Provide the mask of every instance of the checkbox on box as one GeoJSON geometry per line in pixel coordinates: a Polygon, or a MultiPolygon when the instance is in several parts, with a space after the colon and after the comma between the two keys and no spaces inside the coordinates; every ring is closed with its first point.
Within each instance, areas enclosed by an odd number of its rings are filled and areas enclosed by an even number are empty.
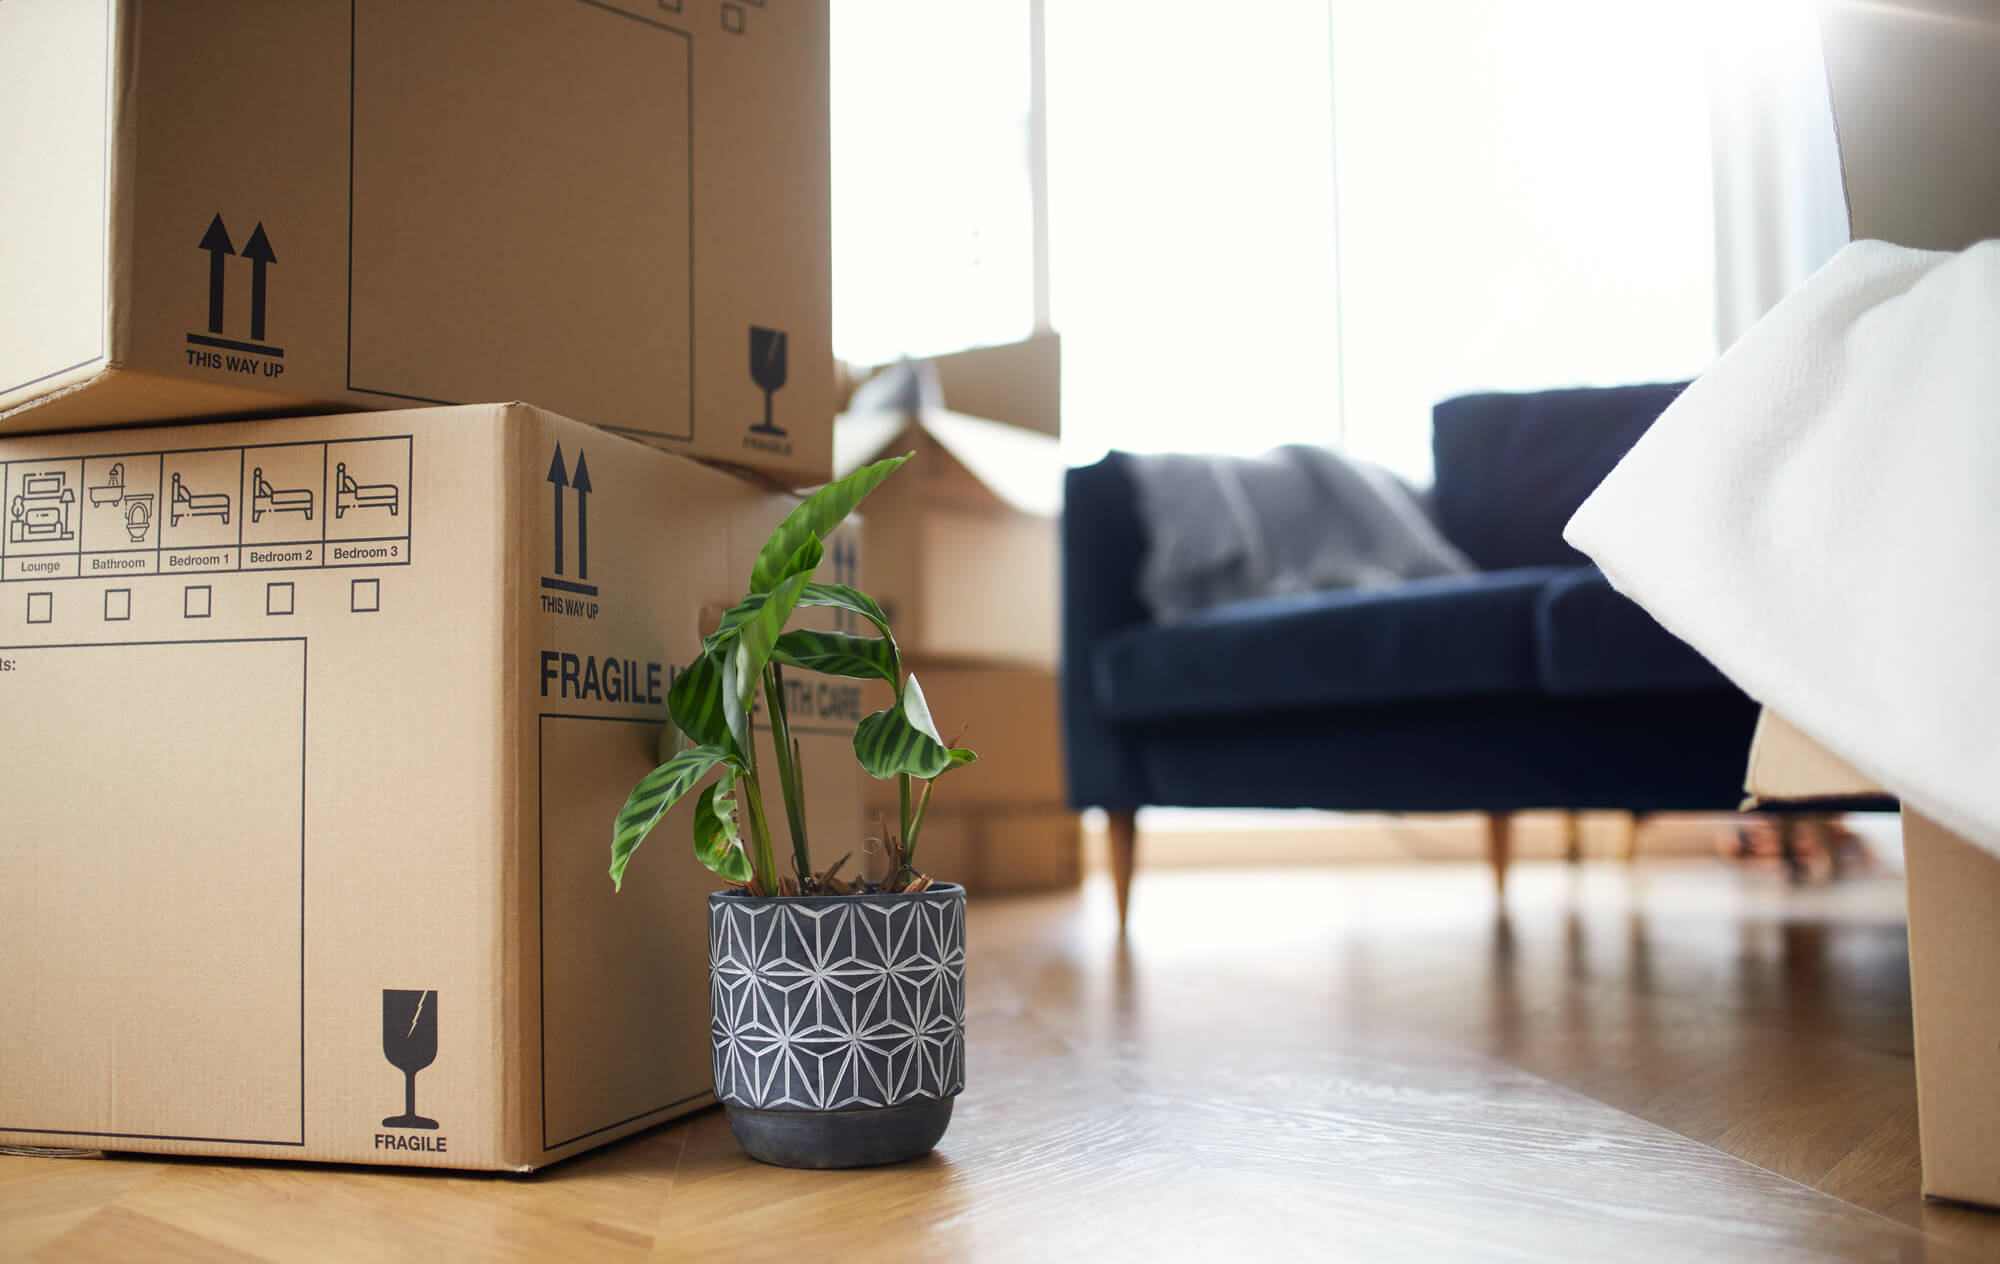
{"type": "Polygon", "coordinates": [[[27,595],[27,624],[48,624],[52,622],[52,592],[32,592],[27,595]]]}
{"type": "Polygon", "coordinates": [[[104,621],[129,621],[131,614],[131,589],[110,589],[105,592],[104,621]]]}
{"type": "Polygon", "coordinates": [[[212,605],[212,588],[208,585],[190,585],[184,589],[184,617],[189,619],[206,618],[210,617],[212,605]]]}
{"type": "Polygon", "coordinates": [[[290,582],[269,582],[267,586],[267,615],[276,616],[288,616],[294,613],[294,584],[290,582]]]}
{"type": "Polygon", "coordinates": [[[351,611],[358,613],[378,612],[380,599],[378,579],[353,579],[351,587],[351,611]]]}

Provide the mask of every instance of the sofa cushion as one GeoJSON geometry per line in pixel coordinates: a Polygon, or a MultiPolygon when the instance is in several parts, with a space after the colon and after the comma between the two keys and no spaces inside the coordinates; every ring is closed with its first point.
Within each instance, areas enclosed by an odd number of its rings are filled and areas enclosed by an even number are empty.
{"type": "Polygon", "coordinates": [[[1593,566],[1563,576],[1548,583],[1537,598],[1535,616],[1538,671],[1542,687],[1554,695],[1720,691],[1735,691],[1725,676],[1690,646],[1673,635],[1636,604],[1613,589],[1601,571],[1593,566]]]}
{"type": "Polygon", "coordinates": [[[1383,588],[1343,590],[1242,602],[1205,611],[1180,622],[1127,628],[1104,639],[1090,664],[1096,700],[1107,718],[1121,722],[1180,717],[1284,711],[1396,699],[1538,693],[1534,634],[1535,597],[1563,568],[1524,568],[1505,572],[1418,580],[1383,588]]]}
{"type": "Polygon", "coordinates": [[[1574,512],[1686,384],[1676,383],[1605,388],[1568,389],[1524,394],[1475,394],[1442,401],[1433,411],[1434,510],[1445,535],[1483,570],[1546,565],[1582,566],[1588,560],[1562,540],[1562,529],[1574,512]]]}

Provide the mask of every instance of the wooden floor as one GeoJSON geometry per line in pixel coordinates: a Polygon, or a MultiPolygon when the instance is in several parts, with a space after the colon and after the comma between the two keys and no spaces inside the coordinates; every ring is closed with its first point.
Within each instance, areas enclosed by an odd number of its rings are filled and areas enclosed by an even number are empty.
{"type": "Polygon", "coordinates": [[[757,1166],[736,1152],[721,1115],[709,1112],[527,1178],[185,1161],[0,1159],[0,1255],[60,1259],[828,1259],[1955,1260],[2000,1256],[2000,1217],[1920,1199],[1906,955],[1898,881],[1871,877],[1803,891],[1711,861],[1519,867],[1502,916],[1477,865],[1141,874],[1130,941],[1115,940],[1108,890],[973,906],[968,1088],[940,1151],[917,1164],[866,1172],[806,1174],[757,1166]]]}

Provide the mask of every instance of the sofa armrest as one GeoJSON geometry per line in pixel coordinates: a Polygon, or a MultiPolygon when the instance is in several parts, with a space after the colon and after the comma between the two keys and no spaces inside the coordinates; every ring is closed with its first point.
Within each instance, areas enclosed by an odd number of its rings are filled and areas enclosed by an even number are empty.
{"type": "Polygon", "coordinates": [[[1135,809],[1145,803],[1144,785],[1128,741],[1105,719],[1097,703],[1092,674],[1096,648],[1108,635],[1151,620],[1136,591],[1145,552],[1145,538],[1127,453],[1113,452],[1095,465],[1068,470],[1061,533],[1062,575],[1062,693],[1069,797],[1073,807],[1102,807],[1113,811],[1135,809]]]}

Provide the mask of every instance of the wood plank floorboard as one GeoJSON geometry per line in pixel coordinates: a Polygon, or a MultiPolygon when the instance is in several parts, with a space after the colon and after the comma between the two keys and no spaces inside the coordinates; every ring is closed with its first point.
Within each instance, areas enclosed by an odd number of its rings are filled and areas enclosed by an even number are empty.
{"type": "Polygon", "coordinates": [[[16,1259],[985,1260],[1966,1260],[2000,1258],[2000,1215],[1921,1198],[1901,883],[1875,877],[1804,889],[1718,862],[1518,866],[1502,913],[1480,865],[1141,872],[1129,939],[1117,939],[1108,885],[1055,896],[974,902],[970,923],[968,1087],[940,1151],[911,1165],[850,1173],[763,1168],[740,1155],[719,1112],[709,1111],[527,1177],[119,1156],[87,1161],[0,1156],[0,1257],[16,1259]]]}

